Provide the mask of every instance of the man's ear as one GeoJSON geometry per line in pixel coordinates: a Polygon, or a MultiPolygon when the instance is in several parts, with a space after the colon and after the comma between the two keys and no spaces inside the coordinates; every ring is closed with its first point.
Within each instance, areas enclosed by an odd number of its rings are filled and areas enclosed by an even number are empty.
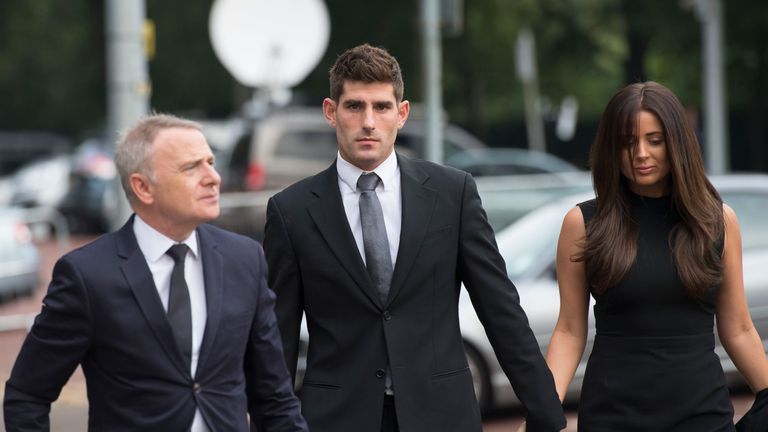
{"type": "Polygon", "coordinates": [[[408,118],[410,110],[410,105],[408,100],[404,100],[398,104],[398,129],[402,128],[405,124],[408,118]]]}
{"type": "Polygon", "coordinates": [[[132,190],[138,201],[145,205],[152,204],[154,200],[154,189],[152,184],[148,177],[142,174],[134,173],[129,176],[129,183],[132,190]]]}
{"type": "Polygon", "coordinates": [[[335,101],[329,98],[325,98],[322,105],[323,111],[324,116],[327,123],[332,127],[336,128],[336,109],[337,105],[335,101]]]}

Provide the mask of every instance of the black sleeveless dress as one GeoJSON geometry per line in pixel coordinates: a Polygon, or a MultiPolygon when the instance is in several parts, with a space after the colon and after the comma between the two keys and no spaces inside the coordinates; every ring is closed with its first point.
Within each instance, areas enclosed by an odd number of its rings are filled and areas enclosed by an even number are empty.
{"type": "MultiPolygon", "coordinates": [[[[687,296],[673,264],[668,240],[671,229],[680,218],[671,208],[669,197],[649,198],[632,195],[632,216],[639,226],[637,260],[623,281],[595,298],[596,339],[586,369],[578,411],[578,430],[586,432],[709,432],[734,431],[733,410],[721,365],[714,351],[714,322],[715,304],[714,293],[699,301],[687,296]]],[[[586,224],[596,212],[596,200],[579,203],[586,224]]]]}

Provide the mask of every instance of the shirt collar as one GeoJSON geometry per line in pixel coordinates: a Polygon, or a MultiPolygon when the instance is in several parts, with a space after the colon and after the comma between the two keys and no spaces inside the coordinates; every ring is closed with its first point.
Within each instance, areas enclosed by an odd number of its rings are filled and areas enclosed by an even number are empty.
{"type": "MultiPolygon", "coordinates": [[[[137,215],[134,216],[133,230],[137,240],[138,245],[148,262],[155,262],[164,256],[168,249],[177,242],[167,237],[150,226],[137,215]]],[[[194,258],[199,257],[198,242],[195,230],[191,235],[182,242],[188,246],[194,258]]]]}
{"type": "MultiPolygon", "coordinates": [[[[364,171],[344,159],[339,152],[337,152],[336,165],[339,178],[353,191],[357,191],[357,182],[360,175],[372,171],[364,171]]],[[[392,151],[390,155],[378,166],[373,170],[380,178],[383,189],[387,191],[391,190],[394,184],[393,180],[398,173],[398,165],[395,151],[392,151]]]]}

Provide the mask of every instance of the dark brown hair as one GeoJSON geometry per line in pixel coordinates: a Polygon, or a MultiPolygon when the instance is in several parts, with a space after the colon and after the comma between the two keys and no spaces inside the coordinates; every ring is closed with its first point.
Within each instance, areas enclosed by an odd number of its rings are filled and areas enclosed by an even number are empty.
{"type": "Polygon", "coordinates": [[[338,102],[343,90],[344,81],[358,81],[366,83],[374,83],[379,82],[392,84],[394,88],[394,95],[397,102],[401,102],[403,98],[404,86],[401,69],[396,59],[383,48],[364,44],[349,49],[340,55],[330,70],[330,98],[338,102]]]}
{"type": "Polygon", "coordinates": [[[662,126],[670,168],[669,187],[672,208],[680,215],[680,221],[671,231],[669,240],[673,259],[680,278],[688,293],[698,299],[721,282],[722,264],[718,245],[722,243],[724,224],[721,198],[706,176],[699,144],[695,134],[686,117],[684,108],[678,99],[669,89],[654,81],[628,85],[614,95],[605,108],[591,149],[590,160],[594,187],[597,198],[597,212],[587,225],[583,255],[573,258],[585,262],[586,274],[593,292],[601,293],[620,282],[627,274],[636,258],[638,229],[631,217],[628,181],[620,171],[622,151],[629,147],[630,158],[636,141],[626,138],[634,135],[638,111],[646,111],[655,115],[662,126]]]}

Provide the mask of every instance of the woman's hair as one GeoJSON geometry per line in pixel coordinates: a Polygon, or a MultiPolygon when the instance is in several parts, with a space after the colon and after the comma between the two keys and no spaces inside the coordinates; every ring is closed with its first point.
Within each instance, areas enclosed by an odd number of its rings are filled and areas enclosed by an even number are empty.
{"type": "Polygon", "coordinates": [[[628,180],[620,173],[622,151],[627,148],[630,160],[634,152],[637,113],[645,110],[655,115],[662,126],[670,168],[668,180],[672,209],[680,215],[680,221],[672,229],[669,239],[673,260],[683,285],[691,296],[699,298],[721,282],[722,264],[718,245],[722,243],[724,224],[721,198],[706,176],[699,144],[693,129],[688,123],[683,106],[671,91],[658,83],[650,82],[627,85],[613,96],[604,110],[590,154],[590,163],[597,202],[597,212],[587,225],[583,253],[573,259],[585,262],[586,275],[594,293],[602,293],[622,280],[629,271],[635,260],[637,252],[638,227],[632,219],[628,180]]]}

